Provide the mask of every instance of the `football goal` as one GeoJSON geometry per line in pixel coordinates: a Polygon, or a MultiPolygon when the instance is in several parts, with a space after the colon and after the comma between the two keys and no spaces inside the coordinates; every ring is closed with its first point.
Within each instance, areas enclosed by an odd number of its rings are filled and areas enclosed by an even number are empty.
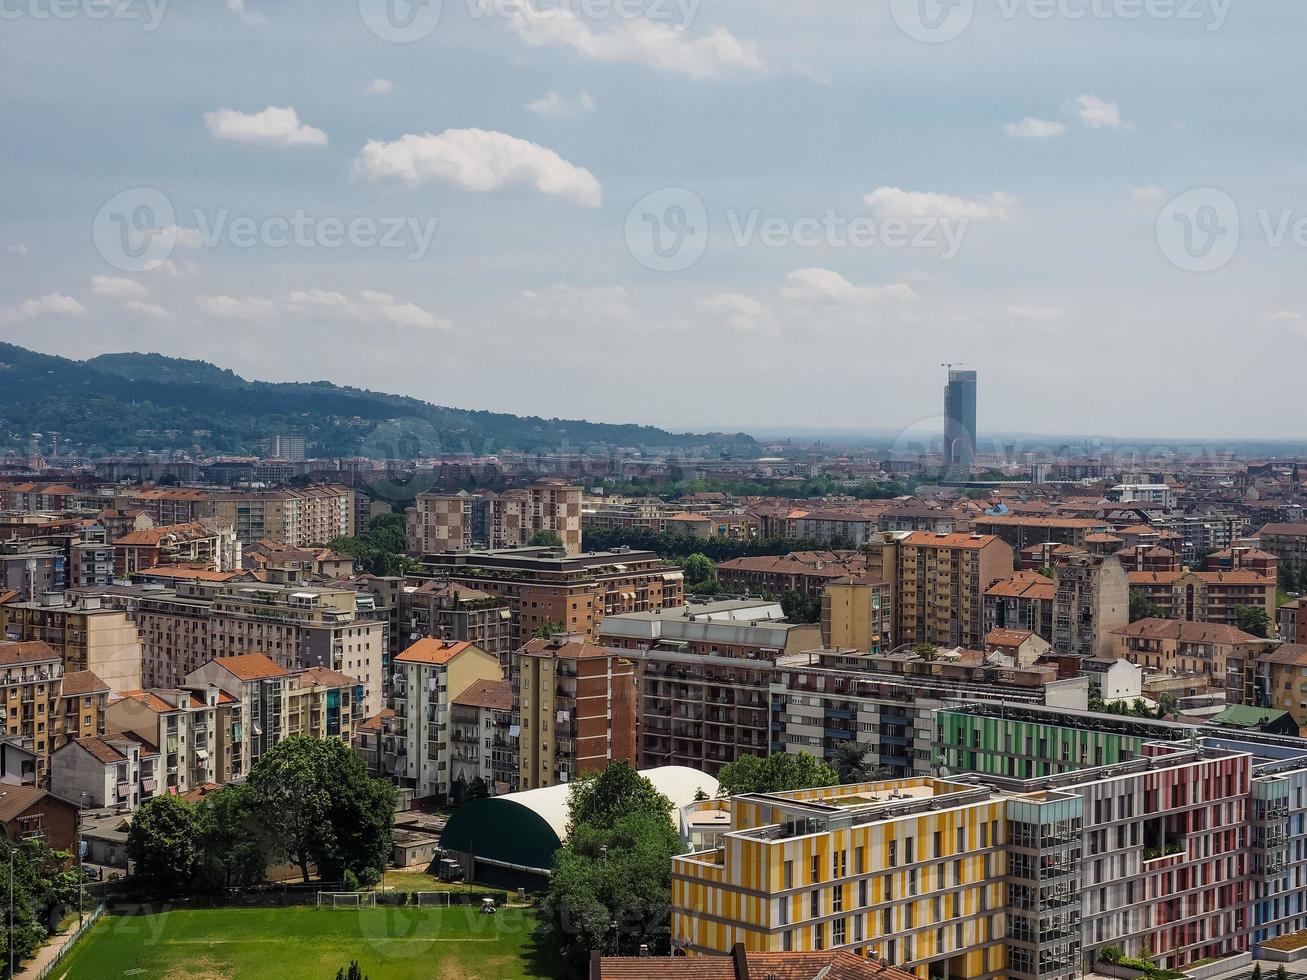
{"type": "Polygon", "coordinates": [[[317,908],[352,908],[375,907],[376,903],[376,893],[368,891],[331,892],[318,891],[317,896],[317,908]]]}
{"type": "Polygon", "coordinates": [[[449,907],[451,904],[452,893],[447,891],[421,891],[416,893],[418,906],[428,906],[449,907]]]}

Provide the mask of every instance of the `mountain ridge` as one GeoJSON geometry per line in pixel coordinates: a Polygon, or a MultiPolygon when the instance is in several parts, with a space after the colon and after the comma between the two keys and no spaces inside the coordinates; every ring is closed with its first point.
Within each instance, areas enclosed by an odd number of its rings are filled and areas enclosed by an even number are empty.
{"type": "Polygon", "coordinates": [[[80,361],[0,342],[0,438],[13,445],[38,432],[59,432],[61,445],[82,455],[197,448],[212,453],[256,453],[263,438],[278,433],[302,434],[316,456],[359,455],[374,458],[411,458],[459,451],[479,455],[512,450],[524,452],[595,452],[624,448],[718,455],[756,455],[757,443],[745,433],[680,434],[650,426],[557,419],[440,406],[419,399],[325,382],[254,382],[212,363],[151,353],[127,352],[104,354],[80,361]]]}

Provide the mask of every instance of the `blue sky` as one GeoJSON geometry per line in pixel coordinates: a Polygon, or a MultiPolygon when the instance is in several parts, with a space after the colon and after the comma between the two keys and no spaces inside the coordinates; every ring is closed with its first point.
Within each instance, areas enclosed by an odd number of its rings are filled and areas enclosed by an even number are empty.
{"type": "Polygon", "coordinates": [[[432,9],[389,0],[0,0],[0,339],[74,357],[132,348],[209,359],[254,379],[327,379],[465,407],[688,427],[909,427],[939,415],[942,361],[965,362],[981,371],[981,429],[1187,437],[1301,436],[1295,408],[1307,327],[1307,189],[1300,65],[1307,11],[1290,0],[900,0],[782,3],[769,0],[520,0],[446,0],[430,33],[432,9]],[[300,240],[279,244],[297,220],[300,240]]]}

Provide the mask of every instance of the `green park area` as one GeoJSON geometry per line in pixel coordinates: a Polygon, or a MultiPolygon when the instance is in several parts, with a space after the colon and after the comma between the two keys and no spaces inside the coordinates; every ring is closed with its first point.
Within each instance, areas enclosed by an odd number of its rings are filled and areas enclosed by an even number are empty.
{"type": "Polygon", "coordinates": [[[356,909],[272,908],[170,911],[152,915],[104,916],[51,975],[66,980],[333,980],[338,970],[357,960],[363,975],[372,980],[533,980],[553,975],[551,968],[537,960],[534,936],[536,917],[530,910],[502,909],[494,915],[482,915],[476,907],[443,908],[403,906],[356,909]]]}

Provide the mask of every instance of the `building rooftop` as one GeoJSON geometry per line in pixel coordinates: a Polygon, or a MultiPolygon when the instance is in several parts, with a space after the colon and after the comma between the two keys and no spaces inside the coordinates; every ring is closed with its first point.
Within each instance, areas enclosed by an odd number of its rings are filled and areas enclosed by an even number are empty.
{"type": "Polygon", "coordinates": [[[250,653],[216,658],[211,662],[220,666],[240,680],[252,680],[272,677],[285,676],[290,672],[279,666],[263,653],[250,653]]]}
{"type": "Polygon", "coordinates": [[[473,645],[465,641],[452,643],[432,637],[425,637],[412,644],[394,658],[395,663],[422,663],[432,665],[445,665],[464,650],[470,649],[473,645]]]}
{"type": "Polygon", "coordinates": [[[493,681],[489,680],[478,680],[452,700],[452,704],[502,711],[506,712],[512,710],[512,685],[506,680],[493,681]]]}
{"type": "Polygon", "coordinates": [[[1191,643],[1245,644],[1266,641],[1228,625],[1184,620],[1154,619],[1144,619],[1112,631],[1115,636],[1146,639],[1168,639],[1191,643]]]}

